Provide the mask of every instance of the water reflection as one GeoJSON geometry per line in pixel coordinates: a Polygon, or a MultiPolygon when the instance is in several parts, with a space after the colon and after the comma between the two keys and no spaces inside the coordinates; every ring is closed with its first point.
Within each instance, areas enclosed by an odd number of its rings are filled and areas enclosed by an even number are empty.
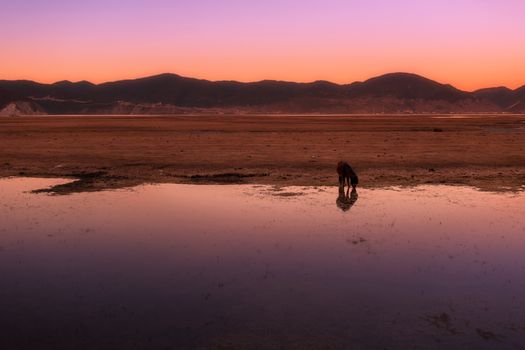
{"type": "Polygon", "coordinates": [[[358,195],[357,190],[354,186],[350,194],[350,187],[347,188],[346,193],[345,191],[345,187],[343,186],[339,186],[339,193],[336,201],[337,207],[341,209],[344,212],[349,211],[354,204],[355,204],[358,199],[358,195]]]}
{"type": "MultiPolygon", "coordinates": [[[[359,190],[360,203],[352,207],[350,216],[333,206],[337,188],[288,188],[286,192],[303,194],[299,196],[275,196],[270,188],[246,186],[203,186],[173,185],[143,186],[133,190],[54,196],[31,194],[31,190],[54,184],[55,180],[0,179],[0,349],[48,348],[59,349],[167,349],[253,349],[282,348],[313,349],[525,349],[525,278],[525,196],[476,192],[472,188],[429,186],[412,189],[359,190]]],[[[344,209],[355,202],[358,193],[343,193],[344,209]]]]}

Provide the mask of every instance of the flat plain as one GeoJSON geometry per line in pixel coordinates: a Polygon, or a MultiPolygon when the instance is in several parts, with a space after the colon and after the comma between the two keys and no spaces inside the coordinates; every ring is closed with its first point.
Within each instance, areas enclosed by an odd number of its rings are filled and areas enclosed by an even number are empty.
{"type": "Polygon", "coordinates": [[[20,176],[35,177],[72,177],[80,180],[53,189],[57,194],[127,187],[147,183],[252,183],[280,186],[301,185],[337,185],[336,163],[340,160],[347,160],[359,173],[361,187],[411,186],[425,184],[469,185],[484,190],[520,190],[525,183],[525,115],[218,115],[180,116],[33,116],[0,118],[0,177],[20,176]]]}

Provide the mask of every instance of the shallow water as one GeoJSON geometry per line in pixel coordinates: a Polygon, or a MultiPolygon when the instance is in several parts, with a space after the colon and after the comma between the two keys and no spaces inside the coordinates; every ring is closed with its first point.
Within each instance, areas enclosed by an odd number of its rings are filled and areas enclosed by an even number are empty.
{"type": "Polygon", "coordinates": [[[337,188],[287,188],[280,191],[264,186],[147,185],[128,190],[54,196],[30,192],[65,180],[33,179],[4,179],[0,181],[0,309],[1,349],[15,343],[19,348],[37,345],[55,349],[231,348],[248,349],[316,348],[357,349],[521,349],[525,348],[525,194],[490,194],[463,187],[429,186],[407,189],[359,190],[357,194],[339,198],[337,188]]]}

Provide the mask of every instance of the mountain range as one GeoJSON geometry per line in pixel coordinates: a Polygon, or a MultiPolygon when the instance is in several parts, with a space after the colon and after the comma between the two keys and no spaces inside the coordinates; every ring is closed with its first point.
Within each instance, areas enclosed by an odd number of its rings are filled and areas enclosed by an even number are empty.
{"type": "Polygon", "coordinates": [[[95,84],[86,81],[76,82],[63,81],[51,84],[44,84],[25,80],[9,81],[0,79],[0,114],[7,115],[42,114],[181,114],[204,113],[432,113],[525,113],[525,86],[514,90],[503,87],[490,88],[469,92],[410,73],[391,73],[360,82],[348,84],[337,84],[325,81],[318,81],[310,83],[300,83],[268,80],[250,83],[231,81],[210,81],[184,77],[174,74],[164,74],[138,79],[95,84]]]}

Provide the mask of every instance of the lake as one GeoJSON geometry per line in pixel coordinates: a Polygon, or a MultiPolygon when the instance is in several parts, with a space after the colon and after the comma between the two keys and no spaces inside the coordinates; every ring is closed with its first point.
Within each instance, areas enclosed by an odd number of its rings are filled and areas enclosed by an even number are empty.
{"type": "Polygon", "coordinates": [[[336,187],[275,187],[246,185],[145,185],[130,189],[58,196],[31,191],[71,181],[63,179],[8,178],[0,180],[0,311],[0,348],[107,349],[504,349],[525,349],[525,194],[521,192],[497,193],[476,191],[473,187],[425,186],[410,188],[358,189],[357,193],[340,193],[336,187]]]}

